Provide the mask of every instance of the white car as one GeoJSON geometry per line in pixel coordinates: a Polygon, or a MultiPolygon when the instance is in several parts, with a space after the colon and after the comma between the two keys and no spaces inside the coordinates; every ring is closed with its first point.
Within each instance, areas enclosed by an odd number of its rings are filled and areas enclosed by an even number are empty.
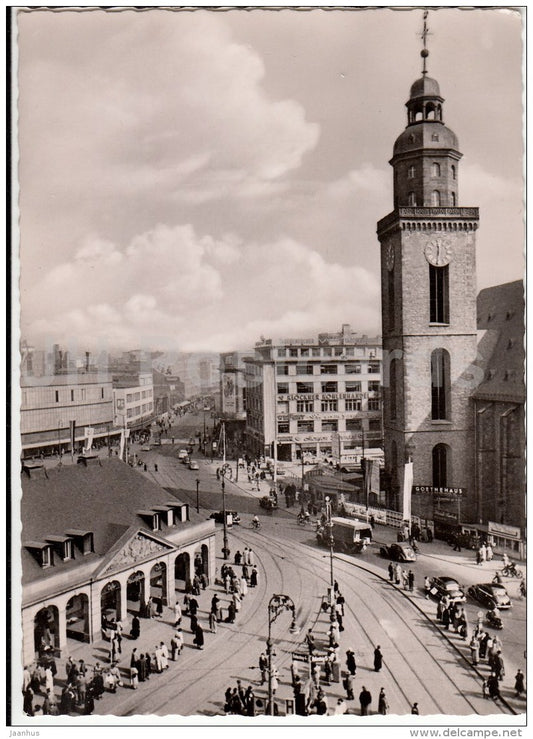
{"type": "Polygon", "coordinates": [[[178,459],[183,459],[188,456],[188,453],[186,449],[180,449],[178,453],[178,459]]]}
{"type": "Polygon", "coordinates": [[[189,469],[192,470],[199,470],[199,465],[197,461],[193,460],[189,462],[189,469]]]}
{"type": "Polygon", "coordinates": [[[148,444],[146,444],[141,447],[141,451],[146,452],[150,451],[151,450],[151,446],[148,444]]]}

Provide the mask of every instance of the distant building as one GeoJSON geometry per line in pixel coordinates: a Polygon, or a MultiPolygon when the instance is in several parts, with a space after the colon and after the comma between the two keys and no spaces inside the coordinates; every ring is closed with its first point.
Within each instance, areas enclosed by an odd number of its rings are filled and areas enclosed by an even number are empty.
{"type": "Polygon", "coordinates": [[[224,418],[230,418],[236,420],[246,420],[246,394],[245,365],[244,360],[249,354],[238,352],[227,352],[220,355],[220,364],[219,368],[220,376],[221,412],[224,418]]]}
{"type": "Polygon", "coordinates": [[[482,356],[485,370],[484,378],[473,393],[476,449],[475,458],[475,482],[476,520],[486,525],[494,538],[507,540],[507,546],[518,551],[520,537],[525,538],[526,519],[525,432],[525,403],[526,397],[524,375],[525,354],[524,339],[524,288],[522,280],[483,289],[477,298],[478,331],[479,335],[478,354],[482,356]]]}
{"type": "Polygon", "coordinates": [[[276,442],[278,460],[292,460],[300,458],[304,453],[320,457],[331,455],[333,446],[341,436],[345,447],[381,446],[383,438],[381,416],[381,386],[382,354],[380,337],[371,338],[354,333],[349,325],[344,324],[340,333],[322,333],[316,338],[286,339],[275,342],[266,339],[256,343],[254,358],[245,358],[246,372],[246,440],[248,449],[255,454],[271,455],[276,442]]]}
{"type": "Polygon", "coordinates": [[[149,430],[155,417],[154,399],[153,376],[151,372],[128,373],[125,377],[113,375],[114,422],[116,426],[128,428],[132,430],[149,430]]]}
{"type": "Polygon", "coordinates": [[[99,641],[112,620],[121,620],[126,635],[129,631],[132,616],[141,614],[150,596],[163,608],[172,608],[195,573],[204,573],[212,583],[215,575],[215,522],[197,514],[176,497],[117,459],[101,460],[88,460],[82,465],[57,467],[49,470],[29,464],[22,472],[22,624],[24,665],[33,662],[47,646],[68,654],[77,643],[99,641]]]}

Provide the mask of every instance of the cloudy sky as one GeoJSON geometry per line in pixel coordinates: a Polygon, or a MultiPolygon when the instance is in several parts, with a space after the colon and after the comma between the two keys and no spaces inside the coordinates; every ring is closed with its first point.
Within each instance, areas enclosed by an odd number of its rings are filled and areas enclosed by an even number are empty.
{"type": "MultiPolygon", "coordinates": [[[[52,341],[69,344],[74,336],[85,348],[147,348],[189,351],[220,351],[251,346],[259,337],[308,336],[349,323],[360,332],[380,333],[379,254],[375,222],[392,210],[392,146],[406,124],[405,104],[411,83],[420,76],[422,10],[284,11],[175,12],[155,9],[143,12],[21,12],[17,13],[21,336],[39,347],[52,341]]],[[[444,122],[458,134],[461,152],[459,205],[480,207],[481,226],[478,232],[478,288],[520,278],[523,273],[522,27],[518,13],[491,9],[463,11],[447,8],[429,12],[429,73],[439,81],[444,100],[444,122]]]]}

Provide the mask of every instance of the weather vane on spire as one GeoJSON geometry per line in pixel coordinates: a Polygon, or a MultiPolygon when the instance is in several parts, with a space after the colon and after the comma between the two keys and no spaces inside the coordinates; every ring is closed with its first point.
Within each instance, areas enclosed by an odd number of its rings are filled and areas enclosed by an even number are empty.
{"type": "Polygon", "coordinates": [[[425,9],[423,19],[424,20],[423,29],[421,36],[423,43],[423,48],[420,54],[423,60],[423,65],[422,74],[425,75],[427,74],[426,64],[426,60],[429,55],[429,51],[426,47],[427,41],[427,36],[432,34],[428,30],[427,21],[428,11],[425,9]]]}

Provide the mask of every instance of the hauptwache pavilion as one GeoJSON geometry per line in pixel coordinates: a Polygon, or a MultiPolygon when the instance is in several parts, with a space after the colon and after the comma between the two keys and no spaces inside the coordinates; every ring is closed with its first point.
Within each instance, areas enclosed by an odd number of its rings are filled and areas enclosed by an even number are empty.
{"type": "Polygon", "coordinates": [[[203,572],[211,581],[215,571],[215,528],[213,520],[207,520],[144,475],[117,459],[100,460],[92,459],[82,464],[52,468],[29,466],[22,469],[22,609],[23,659],[25,664],[34,660],[44,645],[66,653],[71,640],[93,642],[102,638],[102,628],[114,619],[122,622],[125,632],[134,614],[140,613],[151,596],[155,604],[173,607],[187,580],[203,572]]]}

